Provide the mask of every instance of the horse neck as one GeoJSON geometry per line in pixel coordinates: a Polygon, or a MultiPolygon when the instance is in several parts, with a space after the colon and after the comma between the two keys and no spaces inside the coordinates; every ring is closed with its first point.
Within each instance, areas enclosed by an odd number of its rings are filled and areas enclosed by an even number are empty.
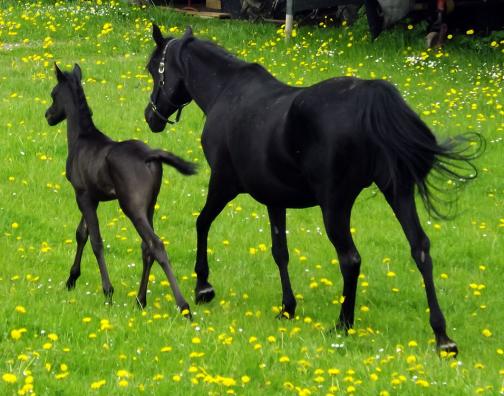
{"type": "Polygon", "coordinates": [[[197,40],[193,40],[187,44],[181,54],[181,60],[186,88],[191,97],[206,115],[232,76],[245,62],[233,57],[230,55],[208,43],[197,40]]]}
{"type": "Polygon", "coordinates": [[[69,149],[74,145],[78,137],[85,135],[92,135],[98,133],[92,119],[92,114],[81,86],[72,90],[72,98],[66,103],[67,125],[67,137],[69,149]]]}

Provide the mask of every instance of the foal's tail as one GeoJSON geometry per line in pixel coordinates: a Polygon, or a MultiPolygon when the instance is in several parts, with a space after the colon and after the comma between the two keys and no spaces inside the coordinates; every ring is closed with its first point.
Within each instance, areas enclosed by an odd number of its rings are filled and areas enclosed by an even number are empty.
{"type": "Polygon", "coordinates": [[[159,149],[154,149],[156,150],[152,150],[146,159],[146,162],[151,161],[160,161],[175,168],[181,173],[185,175],[191,175],[196,174],[196,164],[187,161],[181,158],[170,152],[159,149]]]}
{"type": "Polygon", "coordinates": [[[383,156],[386,171],[385,186],[391,185],[395,194],[400,186],[408,186],[414,183],[429,214],[435,218],[447,218],[451,215],[438,207],[439,203],[450,212],[451,204],[455,202],[455,198],[450,198],[451,193],[460,188],[468,181],[477,177],[477,169],[472,161],[481,155],[485,148],[485,139],[479,133],[465,133],[438,143],[431,130],[405,102],[396,88],[386,81],[374,80],[367,82],[367,89],[363,90],[359,101],[360,113],[364,129],[372,142],[378,147],[383,156]]]}

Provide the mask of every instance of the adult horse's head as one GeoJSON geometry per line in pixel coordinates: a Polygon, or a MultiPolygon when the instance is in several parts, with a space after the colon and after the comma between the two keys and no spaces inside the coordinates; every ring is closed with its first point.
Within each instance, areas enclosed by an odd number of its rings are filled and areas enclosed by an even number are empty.
{"type": "Polygon", "coordinates": [[[150,128],[153,132],[161,132],[165,127],[167,123],[174,124],[169,118],[173,113],[177,112],[175,123],[178,122],[182,108],[190,102],[191,98],[185,86],[183,72],[181,66],[180,51],[184,42],[193,37],[191,28],[188,28],[181,39],[169,38],[164,38],[158,26],[153,23],[153,37],[156,47],[149,60],[147,68],[153,79],[154,84],[149,103],[145,110],[145,119],[150,128]]]}
{"type": "Polygon", "coordinates": [[[82,73],[79,65],[75,64],[73,71],[70,73],[61,71],[55,63],[55,71],[57,82],[56,86],[52,89],[51,96],[53,101],[50,107],[46,110],[45,115],[47,121],[50,126],[56,125],[67,118],[65,103],[66,104],[72,101],[71,84],[78,85],[82,78],[82,73]]]}

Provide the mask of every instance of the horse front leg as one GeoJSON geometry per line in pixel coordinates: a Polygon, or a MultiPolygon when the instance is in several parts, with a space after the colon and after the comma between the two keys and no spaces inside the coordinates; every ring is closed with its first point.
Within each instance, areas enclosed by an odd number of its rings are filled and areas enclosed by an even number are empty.
{"type": "Polygon", "coordinates": [[[215,292],[212,285],[208,282],[209,270],[207,252],[207,246],[208,234],[212,223],[225,207],[227,203],[236,197],[237,193],[233,187],[233,184],[227,180],[216,177],[213,173],[210,179],[206,203],[196,221],[197,237],[197,248],[195,270],[197,277],[197,281],[195,289],[195,300],[197,304],[210,302],[215,296],[215,292]]]}
{"type": "Polygon", "coordinates": [[[85,192],[84,194],[77,194],[77,202],[80,210],[81,210],[89,231],[91,245],[99,266],[102,282],[102,286],[104,294],[108,302],[112,304],[112,297],[114,290],[110,280],[104,257],[103,247],[103,243],[100,231],[97,213],[98,202],[90,199],[85,192]]]}
{"type": "Polygon", "coordinates": [[[288,270],[289,255],[288,251],[286,233],[286,209],[267,206],[270,221],[272,244],[272,254],[279,270],[282,289],[282,310],[278,316],[278,318],[285,317],[291,319],[295,317],[296,301],[291,286],[288,270]]]}
{"type": "Polygon", "coordinates": [[[338,193],[332,194],[326,204],[322,205],[324,223],[328,237],[336,249],[341,273],[343,277],[343,300],[338,320],[336,327],[345,331],[354,326],[354,315],[358,277],[360,273],[361,258],[356,248],[351,235],[350,228],[350,219],[352,206],[359,192],[352,192],[345,188],[341,187],[337,189],[338,193]]]}
{"type": "Polygon", "coordinates": [[[76,281],[79,277],[81,273],[81,262],[82,254],[88,238],[89,233],[87,227],[84,217],[82,217],[76,231],[77,250],[75,257],[74,262],[71,268],[69,277],[66,283],[67,290],[71,290],[75,288],[76,281]]]}

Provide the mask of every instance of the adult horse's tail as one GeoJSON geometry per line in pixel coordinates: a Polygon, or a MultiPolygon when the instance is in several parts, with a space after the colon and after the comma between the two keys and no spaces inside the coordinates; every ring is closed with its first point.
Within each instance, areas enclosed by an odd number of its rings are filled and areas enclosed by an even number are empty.
{"type": "Polygon", "coordinates": [[[360,118],[366,133],[370,139],[379,149],[387,164],[376,168],[388,174],[378,175],[387,185],[391,185],[395,192],[402,186],[415,184],[429,214],[437,219],[450,217],[439,206],[450,206],[455,201],[449,195],[477,176],[477,170],[472,161],[481,155],[485,147],[485,140],[479,133],[462,134],[439,143],[429,128],[405,102],[396,88],[390,83],[380,80],[365,81],[361,88],[358,103],[360,111],[360,118]]]}

